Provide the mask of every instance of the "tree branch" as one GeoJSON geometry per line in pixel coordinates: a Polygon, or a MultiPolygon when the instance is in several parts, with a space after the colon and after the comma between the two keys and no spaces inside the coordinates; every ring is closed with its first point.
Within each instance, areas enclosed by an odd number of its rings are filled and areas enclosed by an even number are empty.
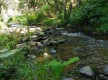
{"type": "Polygon", "coordinates": [[[48,0],[45,1],[51,6],[54,7],[53,3],[52,5],[48,0]]]}

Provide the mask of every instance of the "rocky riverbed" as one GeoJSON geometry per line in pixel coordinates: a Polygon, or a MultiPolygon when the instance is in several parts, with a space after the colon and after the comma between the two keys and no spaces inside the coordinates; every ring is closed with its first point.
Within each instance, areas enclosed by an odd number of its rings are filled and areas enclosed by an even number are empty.
{"type": "Polygon", "coordinates": [[[64,71],[64,75],[63,80],[108,80],[108,40],[97,39],[90,37],[87,36],[80,32],[76,33],[70,33],[62,28],[54,28],[52,29],[44,30],[44,35],[39,38],[37,38],[37,41],[39,41],[37,45],[37,47],[39,50],[43,48],[47,48],[47,53],[48,53],[53,56],[53,55],[57,55],[58,57],[55,57],[59,60],[64,61],[66,61],[73,57],[78,56],[80,59],[81,60],[74,64],[72,64],[66,67],[64,71]],[[57,58],[59,57],[59,59],[57,58]]]}

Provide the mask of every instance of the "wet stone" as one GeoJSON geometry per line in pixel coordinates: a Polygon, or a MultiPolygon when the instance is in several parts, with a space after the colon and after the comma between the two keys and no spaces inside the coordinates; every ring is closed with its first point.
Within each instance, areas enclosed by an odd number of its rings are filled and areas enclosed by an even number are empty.
{"type": "Polygon", "coordinates": [[[42,43],[38,42],[37,47],[39,48],[43,48],[44,46],[42,43]]]}
{"type": "Polygon", "coordinates": [[[35,46],[36,44],[36,42],[30,42],[31,47],[32,46],[35,46]]]}
{"type": "Polygon", "coordinates": [[[27,57],[33,59],[37,57],[34,55],[28,55],[27,57]]]}
{"type": "Polygon", "coordinates": [[[78,47],[72,49],[75,51],[82,52],[84,51],[82,48],[78,47]]]}
{"type": "Polygon", "coordinates": [[[84,67],[83,67],[79,70],[80,74],[86,77],[94,79],[94,77],[95,75],[90,66],[86,66],[84,67]]]}
{"type": "Polygon", "coordinates": [[[107,65],[105,66],[104,66],[103,70],[103,74],[107,76],[108,76],[108,65],[107,65]]]}
{"type": "Polygon", "coordinates": [[[38,48],[36,47],[34,47],[30,49],[31,53],[32,54],[36,54],[38,50],[38,48]]]}
{"type": "Polygon", "coordinates": [[[76,79],[68,78],[64,77],[64,78],[61,79],[63,80],[74,80],[76,79]]]}
{"type": "Polygon", "coordinates": [[[54,55],[56,55],[57,51],[55,50],[50,50],[50,53],[54,55]]]}
{"type": "Polygon", "coordinates": [[[97,76],[99,80],[108,80],[108,77],[107,77],[102,74],[100,74],[97,76]]]}

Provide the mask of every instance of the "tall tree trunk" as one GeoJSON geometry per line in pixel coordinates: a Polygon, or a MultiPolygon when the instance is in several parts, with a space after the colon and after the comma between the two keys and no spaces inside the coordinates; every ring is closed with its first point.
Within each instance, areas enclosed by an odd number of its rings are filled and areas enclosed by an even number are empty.
{"type": "Polygon", "coordinates": [[[60,12],[58,0],[54,0],[55,8],[57,12],[58,17],[60,14],[60,12]]]}
{"type": "Polygon", "coordinates": [[[2,10],[1,6],[0,5],[0,15],[2,10]]]}
{"type": "Polygon", "coordinates": [[[77,0],[77,5],[79,8],[81,4],[81,0],[77,0]]]}
{"type": "Polygon", "coordinates": [[[72,0],[70,2],[70,4],[68,12],[68,18],[69,18],[72,11],[73,5],[72,4],[72,0]]]}
{"type": "Polygon", "coordinates": [[[65,21],[67,17],[66,14],[66,2],[67,1],[63,0],[63,8],[64,12],[63,10],[64,14],[64,19],[65,21]]]}

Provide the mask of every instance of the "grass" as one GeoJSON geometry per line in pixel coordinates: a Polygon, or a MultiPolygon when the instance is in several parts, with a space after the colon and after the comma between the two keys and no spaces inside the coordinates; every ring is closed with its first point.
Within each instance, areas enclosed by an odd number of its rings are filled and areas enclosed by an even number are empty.
{"type": "MultiPolygon", "coordinates": [[[[24,52],[22,51],[20,52],[19,52],[14,55],[4,59],[0,59],[1,60],[0,64],[1,64],[5,65],[1,67],[3,68],[0,68],[0,78],[1,80],[5,78],[6,80],[8,77],[8,80],[34,80],[33,77],[33,76],[30,65],[29,60],[27,60],[24,56],[24,52]],[[7,74],[9,75],[6,75],[7,74]]],[[[49,62],[49,60],[45,60],[41,62],[36,60],[35,58],[34,60],[32,60],[34,70],[33,70],[35,75],[37,79],[38,80],[56,80],[56,78],[51,70],[46,66],[49,62]]]]}
{"type": "MultiPolygon", "coordinates": [[[[25,58],[24,54],[28,52],[26,51],[22,51],[15,53],[16,54],[10,56],[6,58],[0,58],[0,80],[34,80],[33,75],[33,73],[31,69],[30,62],[29,60],[25,58]]],[[[45,66],[51,61],[48,59],[46,59],[42,61],[38,61],[37,59],[32,59],[34,60],[30,60],[32,61],[34,74],[36,76],[37,80],[56,80],[56,76],[55,78],[53,71],[48,68],[48,66],[45,66]]],[[[2,34],[4,35],[0,35],[0,42],[1,46],[0,49],[3,50],[1,49],[6,49],[6,48],[10,49],[10,50],[15,48],[15,46],[20,39],[17,40],[17,36],[16,38],[15,35],[10,35],[2,34]]]]}

